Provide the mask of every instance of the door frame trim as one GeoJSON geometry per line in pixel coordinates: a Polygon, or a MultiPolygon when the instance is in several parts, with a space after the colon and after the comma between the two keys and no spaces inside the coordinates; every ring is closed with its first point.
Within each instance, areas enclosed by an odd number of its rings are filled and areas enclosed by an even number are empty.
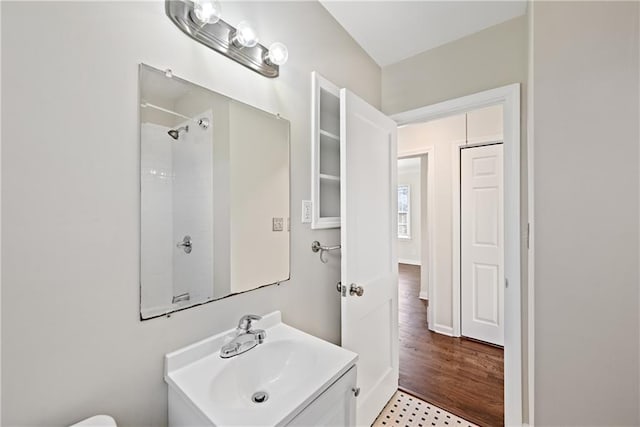
{"type": "Polygon", "coordinates": [[[485,107],[502,104],[503,108],[504,178],[505,278],[509,283],[509,287],[505,289],[505,337],[504,358],[505,394],[504,392],[505,425],[522,425],[522,394],[522,347],[521,272],[520,187],[520,83],[509,85],[441,102],[392,115],[391,117],[399,125],[425,122],[458,114],[485,107]]]}

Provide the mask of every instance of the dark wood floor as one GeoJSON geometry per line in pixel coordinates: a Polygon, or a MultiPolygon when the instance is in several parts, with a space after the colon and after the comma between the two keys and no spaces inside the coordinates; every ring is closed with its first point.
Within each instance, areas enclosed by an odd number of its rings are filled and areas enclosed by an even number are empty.
{"type": "Polygon", "coordinates": [[[504,426],[503,391],[504,378],[503,369],[503,350],[495,347],[466,339],[454,338],[432,332],[428,330],[426,308],[427,302],[418,298],[420,283],[420,266],[399,264],[399,301],[400,373],[399,384],[401,389],[481,426],[504,426]]]}

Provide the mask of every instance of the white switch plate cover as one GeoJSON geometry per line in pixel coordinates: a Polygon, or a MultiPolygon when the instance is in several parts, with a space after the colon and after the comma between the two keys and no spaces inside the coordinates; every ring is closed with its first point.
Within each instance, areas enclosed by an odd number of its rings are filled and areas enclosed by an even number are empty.
{"type": "Polygon", "coordinates": [[[302,223],[311,223],[312,219],[312,201],[308,200],[302,200],[302,223]]]}

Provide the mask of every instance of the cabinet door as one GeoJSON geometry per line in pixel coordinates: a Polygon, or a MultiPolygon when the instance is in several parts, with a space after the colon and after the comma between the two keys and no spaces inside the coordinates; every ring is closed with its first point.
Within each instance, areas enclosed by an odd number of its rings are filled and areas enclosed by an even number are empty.
{"type": "Polygon", "coordinates": [[[312,195],[312,204],[313,210],[311,226],[313,229],[334,228],[340,228],[340,107],[339,88],[313,71],[312,76],[312,195]]]}
{"type": "Polygon", "coordinates": [[[356,398],[353,390],[356,386],[356,366],[354,366],[334,383],[290,422],[287,426],[298,426],[303,427],[320,426],[345,427],[355,425],[356,398]]]}

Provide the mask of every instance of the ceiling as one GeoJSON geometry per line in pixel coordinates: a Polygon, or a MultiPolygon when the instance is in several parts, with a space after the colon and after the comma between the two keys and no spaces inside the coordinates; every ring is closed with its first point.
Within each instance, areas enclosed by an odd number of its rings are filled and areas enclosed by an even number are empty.
{"type": "Polygon", "coordinates": [[[361,1],[319,0],[329,12],[376,62],[381,66],[389,65],[422,52],[461,38],[526,13],[527,4],[526,0],[501,1],[459,1],[455,0],[441,1],[361,1]]]}

